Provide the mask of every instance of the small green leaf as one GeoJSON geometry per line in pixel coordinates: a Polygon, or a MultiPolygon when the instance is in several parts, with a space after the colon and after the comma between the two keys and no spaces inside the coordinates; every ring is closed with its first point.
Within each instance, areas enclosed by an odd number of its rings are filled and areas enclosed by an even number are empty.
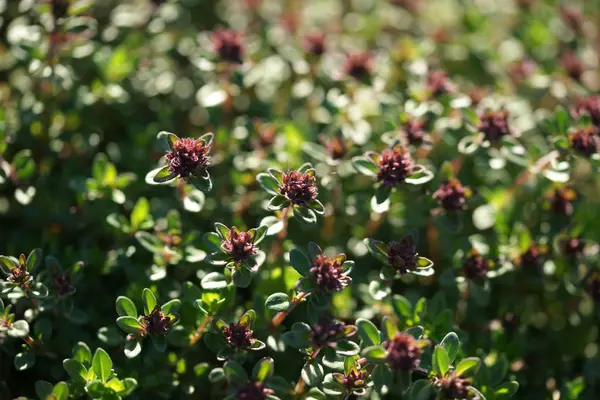
{"type": "Polygon", "coordinates": [[[380,343],[380,334],[378,330],[374,324],[370,321],[362,318],[356,319],[356,325],[358,330],[358,334],[360,338],[363,342],[365,347],[379,345],[380,343]]]}
{"type": "Polygon", "coordinates": [[[440,344],[446,351],[448,358],[450,364],[453,363],[455,358],[458,353],[460,345],[460,341],[457,334],[453,332],[450,332],[443,338],[440,344]]]}
{"type": "Polygon", "coordinates": [[[142,294],[142,299],[144,306],[144,314],[149,316],[152,311],[153,311],[157,304],[157,300],[155,296],[151,290],[147,288],[144,288],[142,294]]]}
{"type": "Polygon", "coordinates": [[[368,361],[372,363],[381,363],[385,361],[386,357],[386,353],[385,349],[381,346],[371,346],[364,349],[362,353],[363,357],[367,358],[368,361]]]}
{"type": "Polygon", "coordinates": [[[440,346],[436,346],[434,350],[432,364],[435,372],[438,377],[444,377],[448,371],[450,363],[448,355],[445,349],[440,346]]]}
{"type": "Polygon", "coordinates": [[[92,369],[98,378],[104,383],[108,380],[111,374],[112,366],[112,361],[110,357],[106,351],[99,347],[94,354],[92,361],[92,369]]]}
{"type": "Polygon", "coordinates": [[[253,380],[257,382],[262,383],[269,379],[273,375],[274,369],[274,363],[273,359],[269,357],[265,357],[258,361],[255,365],[252,372],[253,380]]]}
{"type": "Polygon", "coordinates": [[[116,301],[116,308],[118,316],[128,316],[136,318],[138,317],[138,315],[136,307],[132,300],[127,297],[123,296],[119,296],[116,301]]]}
{"type": "Polygon", "coordinates": [[[265,303],[265,307],[271,311],[280,312],[288,310],[291,304],[290,300],[288,295],[284,293],[274,293],[268,297],[265,303]]]}
{"type": "Polygon", "coordinates": [[[324,370],[323,366],[313,359],[305,363],[301,371],[301,376],[305,383],[310,386],[316,386],[320,384],[323,379],[324,375],[324,370]]]}

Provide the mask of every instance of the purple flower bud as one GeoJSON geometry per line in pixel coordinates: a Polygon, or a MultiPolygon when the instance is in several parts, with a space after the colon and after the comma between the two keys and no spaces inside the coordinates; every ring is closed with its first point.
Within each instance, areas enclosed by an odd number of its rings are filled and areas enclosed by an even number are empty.
{"type": "Polygon", "coordinates": [[[203,139],[183,138],[176,141],[173,146],[173,150],[168,152],[165,157],[166,160],[169,165],[169,172],[176,174],[182,178],[186,178],[191,174],[200,175],[204,172],[210,163],[210,158],[208,154],[211,148],[203,139]]]}
{"type": "Polygon", "coordinates": [[[293,203],[297,205],[305,205],[317,197],[318,191],[315,180],[315,178],[312,174],[297,172],[299,171],[291,171],[283,174],[282,182],[279,186],[280,193],[293,203]]]}
{"type": "Polygon", "coordinates": [[[406,178],[411,174],[415,165],[414,161],[408,152],[401,146],[397,145],[392,149],[386,149],[381,153],[378,168],[377,180],[387,187],[394,187],[404,182],[406,178]]]}
{"type": "Polygon", "coordinates": [[[495,142],[505,136],[509,135],[511,132],[508,119],[509,114],[507,110],[494,111],[488,110],[479,117],[480,121],[477,129],[485,134],[485,139],[491,142],[495,142]]]}
{"type": "Polygon", "coordinates": [[[418,367],[420,363],[420,357],[422,353],[422,349],[417,345],[415,340],[411,335],[404,333],[396,333],[393,339],[385,343],[384,346],[387,351],[386,359],[391,369],[396,370],[410,371],[418,367]]]}
{"type": "Polygon", "coordinates": [[[440,388],[442,395],[444,399],[452,400],[457,399],[465,399],[469,398],[469,394],[468,387],[470,384],[470,380],[456,375],[456,371],[452,371],[446,376],[441,379],[441,384],[440,388]]]}
{"type": "Polygon", "coordinates": [[[325,292],[335,292],[340,291],[351,283],[352,279],[344,272],[343,267],[346,257],[343,253],[334,258],[330,258],[323,254],[320,255],[316,256],[311,265],[310,271],[313,277],[315,285],[325,292]]]}

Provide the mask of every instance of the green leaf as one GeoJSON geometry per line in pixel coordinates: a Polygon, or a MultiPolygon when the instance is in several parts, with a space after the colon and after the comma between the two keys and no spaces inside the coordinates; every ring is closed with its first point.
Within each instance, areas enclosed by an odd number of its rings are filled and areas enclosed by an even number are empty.
{"type": "Polygon", "coordinates": [[[201,282],[202,288],[206,290],[221,290],[227,288],[227,280],[225,276],[221,273],[216,272],[212,272],[204,276],[201,282]]]}
{"type": "Polygon", "coordinates": [[[292,249],[290,252],[290,261],[293,268],[302,276],[306,277],[310,275],[310,271],[311,265],[309,260],[300,250],[296,249],[292,249]]]}
{"type": "Polygon", "coordinates": [[[138,315],[136,307],[132,300],[127,297],[123,296],[119,296],[116,301],[116,308],[118,316],[128,316],[136,318],[138,317],[138,315]]]}
{"type": "Polygon", "coordinates": [[[31,252],[27,258],[27,271],[31,273],[33,271],[39,266],[42,260],[42,250],[38,248],[37,248],[32,251],[31,252]]]}
{"type": "Polygon", "coordinates": [[[121,316],[123,317],[118,317],[116,321],[118,325],[124,332],[132,334],[136,334],[143,330],[143,328],[135,317],[129,316],[121,316]]]}
{"type": "Polygon", "coordinates": [[[365,347],[379,345],[380,343],[380,334],[378,330],[374,324],[370,321],[362,318],[356,319],[356,324],[358,332],[359,337],[363,342],[365,347]]]}
{"type": "Polygon", "coordinates": [[[266,173],[261,173],[256,176],[256,178],[260,186],[271,195],[279,195],[279,184],[275,178],[270,175],[266,173]]]}
{"type": "Polygon", "coordinates": [[[36,360],[34,354],[30,352],[22,352],[17,354],[14,358],[14,365],[17,371],[23,371],[30,368],[34,365],[36,360]]]}
{"type": "Polygon", "coordinates": [[[112,366],[112,361],[110,357],[106,351],[102,348],[98,348],[94,354],[92,361],[92,370],[100,380],[103,383],[107,382],[111,374],[112,366]]]}
{"type": "Polygon", "coordinates": [[[274,370],[274,363],[273,359],[269,357],[265,357],[258,361],[255,365],[252,372],[253,380],[260,383],[266,382],[273,374],[274,370]]]}
{"type": "Polygon", "coordinates": [[[74,359],[64,359],[63,362],[63,366],[66,371],[71,378],[77,381],[80,380],[86,380],[88,371],[80,362],[74,359]]]}
{"type": "Polygon", "coordinates": [[[370,346],[363,349],[362,356],[366,358],[369,362],[374,363],[380,363],[385,362],[386,357],[386,353],[385,349],[381,346],[370,346]]]}
{"type": "Polygon", "coordinates": [[[144,314],[149,316],[152,311],[153,311],[157,304],[157,300],[155,296],[151,290],[147,288],[144,288],[142,294],[142,299],[144,306],[144,314]]]}
{"type": "Polygon", "coordinates": [[[496,400],[500,400],[509,399],[515,395],[518,390],[519,386],[518,381],[509,381],[511,382],[506,382],[496,387],[494,392],[496,400]]]}
{"type": "Polygon", "coordinates": [[[448,371],[450,363],[448,355],[445,349],[440,346],[436,346],[434,350],[432,364],[435,372],[438,377],[444,377],[448,371]]]}
{"type": "Polygon", "coordinates": [[[363,156],[359,156],[352,158],[352,164],[357,171],[362,174],[371,177],[376,177],[378,172],[378,167],[370,161],[370,160],[363,156]]]}
{"type": "Polygon", "coordinates": [[[142,196],[136,203],[132,211],[131,216],[131,226],[134,231],[138,230],[141,223],[145,221],[149,217],[150,207],[149,203],[147,199],[142,196]]]}
{"type": "Polygon", "coordinates": [[[46,381],[40,380],[35,383],[35,390],[36,394],[40,400],[46,400],[46,399],[51,393],[53,388],[52,384],[46,381]]]}
{"type": "Polygon", "coordinates": [[[231,382],[235,384],[241,384],[246,382],[249,378],[242,366],[238,362],[234,361],[229,361],[224,364],[223,369],[226,379],[231,382]]]}
{"type": "Polygon", "coordinates": [[[460,341],[457,334],[453,332],[450,332],[443,338],[440,344],[446,351],[448,358],[450,364],[453,363],[455,358],[458,353],[460,345],[460,341]]]}
{"type": "Polygon", "coordinates": [[[50,395],[52,399],[53,400],[67,400],[69,395],[69,388],[67,383],[65,382],[58,382],[54,387],[50,395]]]}
{"type": "Polygon", "coordinates": [[[265,303],[265,307],[271,311],[280,312],[288,310],[291,304],[290,300],[288,295],[284,293],[274,293],[268,297],[265,303]]]}
{"type": "Polygon", "coordinates": [[[456,373],[458,376],[465,377],[473,376],[477,371],[481,363],[480,359],[476,357],[470,357],[464,359],[460,361],[456,368],[456,373]]]}
{"type": "Polygon", "coordinates": [[[310,386],[316,386],[320,384],[323,379],[324,375],[324,370],[323,366],[319,364],[316,360],[312,359],[314,360],[307,361],[304,365],[301,371],[301,376],[305,383],[310,386]]]}

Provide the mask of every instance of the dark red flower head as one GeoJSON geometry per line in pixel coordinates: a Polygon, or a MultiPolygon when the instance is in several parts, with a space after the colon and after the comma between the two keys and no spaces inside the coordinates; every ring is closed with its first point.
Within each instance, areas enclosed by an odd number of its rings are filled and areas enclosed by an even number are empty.
{"type": "Polygon", "coordinates": [[[388,248],[388,255],[387,253],[388,263],[402,274],[403,274],[416,269],[418,259],[418,255],[412,237],[407,236],[399,242],[393,241],[389,243],[388,248]]]}
{"type": "Polygon", "coordinates": [[[325,36],[321,33],[316,32],[307,35],[304,37],[303,44],[304,49],[307,53],[317,57],[322,55],[326,51],[325,40],[325,36]]]}
{"type": "Polygon", "coordinates": [[[404,182],[407,177],[411,174],[415,165],[414,161],[408,152],[401,146],[396,146],[392,149],[386,149],[381,153],[378,168],[377,180],[387,187],[394,187],[404,182]]]}
{"type": "Polygon", "coordinates": [[[339,340],[346,336],[346,325],[333,319],[329,316],[321,316],[316,324],[311,327],[311,332],[310,334],[311,342],[315,348],[326,346],[334,346],[337,342],[339,340]]]}
{"type": "Polygon", "coordinates": [[[404,333],[396,333],[393,339],[385,343],[384,346],[387,351],[386,359],[391,369],[396,370],[410,371],[418,367],[420,363],[420,357],[422,353],[422,349],[417,345],[415,340],[411,335],[404,333]]]}
{"type": "Polygon", "coordinates": [[[208,154],[211,147],[203,139],[183,138],[176,141],[173,146],[173,149],[166,154],[165,158],[169,166],[169,172],[177,175],[183,178],[187,177],[191,174],[200,175],[204,172],[210,163],[210,158],[208,154]]]}
{"type": "Polygon", "coordinates": [[[374,58],[372,54],[368,52],[349,52],[346,56],[343,66],[345,73],[350,76],[358,80],[366,79],[370,77],[374,66],[374,58]]]}
{"type": "Polygon", "coordinates": [[[344,142],[343,138],[339,135],[334,135],[331,139],[327,139],[324,137],[319,138],[323,144],[327,148],[328,153],[332,160],[339,160],[343,158],[346,154],[348,150],[344,142]]]}
{"type": "Polygon", "coordinates": [[[335,292],[340,291],[351,283],[352,279],[344,272],[343,264],[346,259],[345,255],[341,254],[333,258],[328,257],[324,254],[320,254],[312,261],[310,271],[313,277],[316,286],[325,292],[335,292]]]}
{"type": "Polygon", "coordinates": [[[585,66],[583,62],[580,57],[570,50],[566,50],[561,56],[561,62],[562,66],[567,73],[569,77],[579,82],[585,70],[585,66]]]}
{"type": "Polygon", "coordinates": [[[143,322],[147,332],[152,335],[166,335],[168,331],[171,324],[171,319],[163,313],[158,305],[152,310],[152,312],[148,315],[143,316],[143,322]]]}
{"type": "Polygon", "coordinates": [[[571,188],[556,188],[551,194],[547,196],[550,203],[550,208],[553,213],[564,216],[569,216],[573,214],[574,208],[572,203],[577,197],[577,193],[571,188]]]}
{"type": "Polygon", "coordinates": [[[251,381],[238,388],[236,393],[235,398],[239,400],[265,400],[269,397],[266,396],[273,394],[274,392],[273,390],[266,388],[264,384],[257,382],[251,381]]]}
{"type": "Polygon", "coordinates": [[[297,205],[305,205],[317,197],[318,191],[315,181],[315,178],[313,174],[306,173],[302,173],[298,171],[291,171],[283,174],[282,182],[279,186],[280,193],[293,203],[297,205]]]}
{"type": "Polygon", "coordinates": [[[477,129],[485,134],[485,139],[491,142],[495,142],[505,136],[509,135],[511,131],[508,120],[509,114],[507,110],[502,110],[496,111],[488,110],[479,117],[480,121],[477,129]]]}
{"type": "Polygon", "coordinates": [[[441,379],[441,384],[440,388],[443,398],[448,400],[463,399],[469,399],[469,394],[468,387],[471,383],[469,379],[457,376],[455,371],[452,371],[446,376],[441,379]]]}
{"type": "Polygon", "coordinates": [[[589,126],[580,128],[568,134],[571,148],[580,154],[586,157],[590,157],[595,154],[600,153],[600,129],[595,126],[589,126]]]}
{"type": "Polygon", "coordinates": [[[445,72],[440,70],[437,70],[428,72],[426,83],[427,87],[435,98],[445,94],[449,94],[455,92],[456,88],[453,82],[450,80],[445,72]]]}
{"type": "Polygon", "coordinates": [[[222,241],[221,246],[222,250],[228,254],[237,262],[246,260],[257,254],[258,250],[254,243],[254,236],[249,232],[243,232],[238,230],[234,227],[233,227],[226,236],[225,240],[222,241]]]}
{"type": "Polygon", "coordinates": [[[579,117],[583,115],[589,115],[592,122],[595,126],[600,127],[600,95],[592,95],[590,96],[577,98],[575,103],[575,107],[572,109],[572,113],[575,117],[579,117]]]}
{"type": "Polygon", "coordinates": [[[464,273],[467,278],[473,280],[478,279],[485,278],[487,274],[491,267],[489,261],[484,257],[476,250],[472,249],[468,254],[462,268],[464,273]]]}
{"type": "Polygon", "coordinates": [[[239,323],[230,323],[229,325],[223,328],[223,332],[226,342],[232,347],[238,349],[249,349],[255,341],[256,339],[253,338],[253,332],[247,324],[239,323]]]}
{"type": "Polygon", "coordinates": [[[243,63],[244,49],[242,42],[242,36],[238,31],[218,29],[212,35],[213,46],[222,61],[239,64],[243,63]]]}
{"type": "Polygon", "coordinates": [[[403,129],[402,129],[401,133],[407,140],[411,145],[418,146],[422,144],[427,134],[424,129],[425,123],[426,122],[414,119],[409,119],[405,124],[403,129]]]}
{"type": "Polygon", "coordinates": [[[471,194],[470,189],[462,185],[460,181],[455,178],[451,178],[450,180],[443,182],[437,190],[433,194],[433,199],[438,202],[441,208],[447,211],[457,211],[466,209],[467,205],[466,203],[471,194]]]}

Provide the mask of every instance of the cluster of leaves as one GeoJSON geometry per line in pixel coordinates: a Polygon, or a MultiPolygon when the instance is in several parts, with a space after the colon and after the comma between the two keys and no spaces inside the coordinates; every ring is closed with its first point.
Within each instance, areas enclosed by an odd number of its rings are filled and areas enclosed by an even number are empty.
{"type": "Polygon", "coordinates": [[[552,0],[479,1],[471,0],[303,1],[46,0],[0,2],[0,168],[0,398],[89,398],[332,399],[365,398],[502,400],[512,398],[596,399],[600,382],[597,335],[600,304],[600,231],[594,222],[600,215],[600,103],[598,31],[592,21],[600,15],[598,1],[580,1],[578,6],[552,0]]]}

